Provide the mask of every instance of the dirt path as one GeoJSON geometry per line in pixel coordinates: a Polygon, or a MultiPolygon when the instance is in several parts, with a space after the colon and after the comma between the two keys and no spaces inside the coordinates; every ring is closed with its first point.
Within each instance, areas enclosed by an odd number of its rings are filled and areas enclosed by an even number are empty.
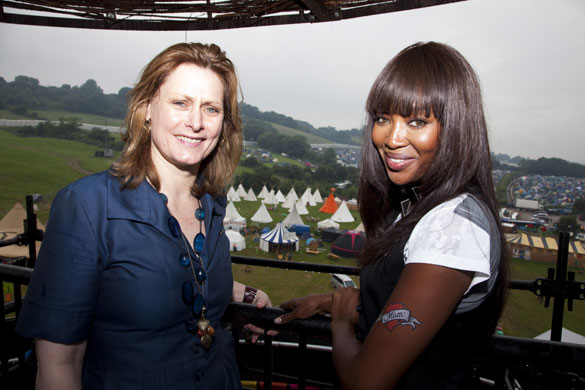
{"type": "Polygon", "coordinates": [[[70,168],[76,172],[84,175],[88,175],[94,173],[82,167],[79,161],[75,158],[70,157],[66,156],[62,156],[65,160],[65,161],[70,168]]]}

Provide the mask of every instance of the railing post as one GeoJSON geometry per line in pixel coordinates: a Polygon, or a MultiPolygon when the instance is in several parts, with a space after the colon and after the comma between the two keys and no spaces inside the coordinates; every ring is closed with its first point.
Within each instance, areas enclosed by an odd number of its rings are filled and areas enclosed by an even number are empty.
{"type": "Polygon", "coordinates": [[[264,390],[271,390],[272,386],[273,362],[272,337],[265,333],[264,338],[265,361],[264,368],[265,366],[264,377],[264,390]]]}
{"type": "Polygon", "coordinates": [[[306,364],[308,356],[307,351],[307,337],[306,333],[301,333],[299,336],[299,359],[300,365],[299,363],[298,382],[299,390],[305,390],[306,386],[306,364]]]}
{"type": "MultiPolygon", "coordinates": [[[[567,280],[568,252],[569,244],[569,232],[559,232],[557,264],[555,278],[555,283],[558,287],[563,286],[567,280]]],[[[554,298],[551,329],[551,334],[550,341],[561,341],[564,310],[565,294],[556,294],[554,298]]]]}
{"type": "Polygon", "coordinates": [[[29,256],[28,263],[25,265],[29,268],[34,268],[36,261],[36,242],[38,234],[37,229],[37,217],[34,211],[33,199],[32,195],[26,195],[26,203],[27,219],[25,223],[24,230],[26,237],[27,243],[29,250],[29,256]]]}

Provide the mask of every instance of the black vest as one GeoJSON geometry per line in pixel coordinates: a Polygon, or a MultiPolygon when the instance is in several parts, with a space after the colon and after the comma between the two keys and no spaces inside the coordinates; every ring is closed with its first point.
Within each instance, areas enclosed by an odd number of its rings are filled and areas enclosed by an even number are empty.
{"type": "MultiPolygon", "coordinates": [[[[472,357],[484,344],[486,340],[485,326],[488,322],[488,301],[492,301],[491,296],[479,307],[466,313],[451,316],[433,340],[405,373],[395,389],[468,389],[473,387],[471,382],[472,366],[472,357]]],[[[357,338],[363,341],[374,324],[392,292],[404,268],[403,251],[406,241],[392,250],[384,260],[365,265],[360,272],[360,300],[361,308],[358,327],[357,338]]]]}

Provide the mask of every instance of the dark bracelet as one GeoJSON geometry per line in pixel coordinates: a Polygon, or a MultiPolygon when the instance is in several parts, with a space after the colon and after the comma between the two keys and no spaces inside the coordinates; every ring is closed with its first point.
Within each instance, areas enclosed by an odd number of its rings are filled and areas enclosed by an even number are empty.
{"type": "Polygon", "coordinates": [[[250,286],[246,286],[245,289],[243,299],[243,303],[246,303],[251,304],[254,300],[256,296],[258,290],[255,288],[250,286]]]}

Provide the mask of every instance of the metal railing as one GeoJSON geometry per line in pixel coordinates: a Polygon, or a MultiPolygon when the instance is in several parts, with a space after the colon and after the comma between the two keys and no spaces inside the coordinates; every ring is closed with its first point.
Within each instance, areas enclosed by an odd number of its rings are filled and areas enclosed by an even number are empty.
{"type": "MultiPolygon", "coordinates": [[[[510,288],[531,291],[536,295],[544,298],[545,308],[553,298],[551,341],[546,341],[504,336],[493,336],[489,348],[480,352],[474,358],[474,375],[478,388],[510,389],[515,388],[564,388],[585,389],[585,346],[560,342],[565,300],[572,311],[572,300],[585,300],[585,282],[575,281],[575,274],[567,271],[569,235],[562,232],[559,237],[559,249],[556,268],[549,268],[547,277],[526,281],[510,281],[510,288]]],[[[278,308],[257,309],[249,305],[231,303],[224,317],[230,324],[236,342],[236,351],[243,380],[249,379],[261,382],[264,389],[271,389],[274,382],[296,383],[301,390],[310,385],[332,388],[338,387],[334,370],[331,361],[331,346],[330,321],[328,316],[317,316],[304,320],[296,320],[278,327],[280,334],[274,338],[266,335],[257,345],[247,344],[241,330],[242,324],[252,322],[267,330],[276,328],[273,319],[285,312],[278,308]]],[[[36,218],[32,205],[32,197],[27,197],[27,219],[25,223],[25,233],[18,238],[17,242],[0,242],[0,246],[15,244],[26,244],[30,247],[28,267],[0,264],[0,282],[14,284],[14,299],[6,303],[2,294],[0,311],[0,388],[7,388],[32,389],[36,367],[32,342],[14,334],[14,327],[22,302],[21,287],[29,283],[36,256],[35,242],[42,239],[42,233],[36,229],[36,218]]],[[[305,263],[246,257],[232,255],[232,263],[329,273],[359,274],[359,268],[353,267],[305,263]]]]}

